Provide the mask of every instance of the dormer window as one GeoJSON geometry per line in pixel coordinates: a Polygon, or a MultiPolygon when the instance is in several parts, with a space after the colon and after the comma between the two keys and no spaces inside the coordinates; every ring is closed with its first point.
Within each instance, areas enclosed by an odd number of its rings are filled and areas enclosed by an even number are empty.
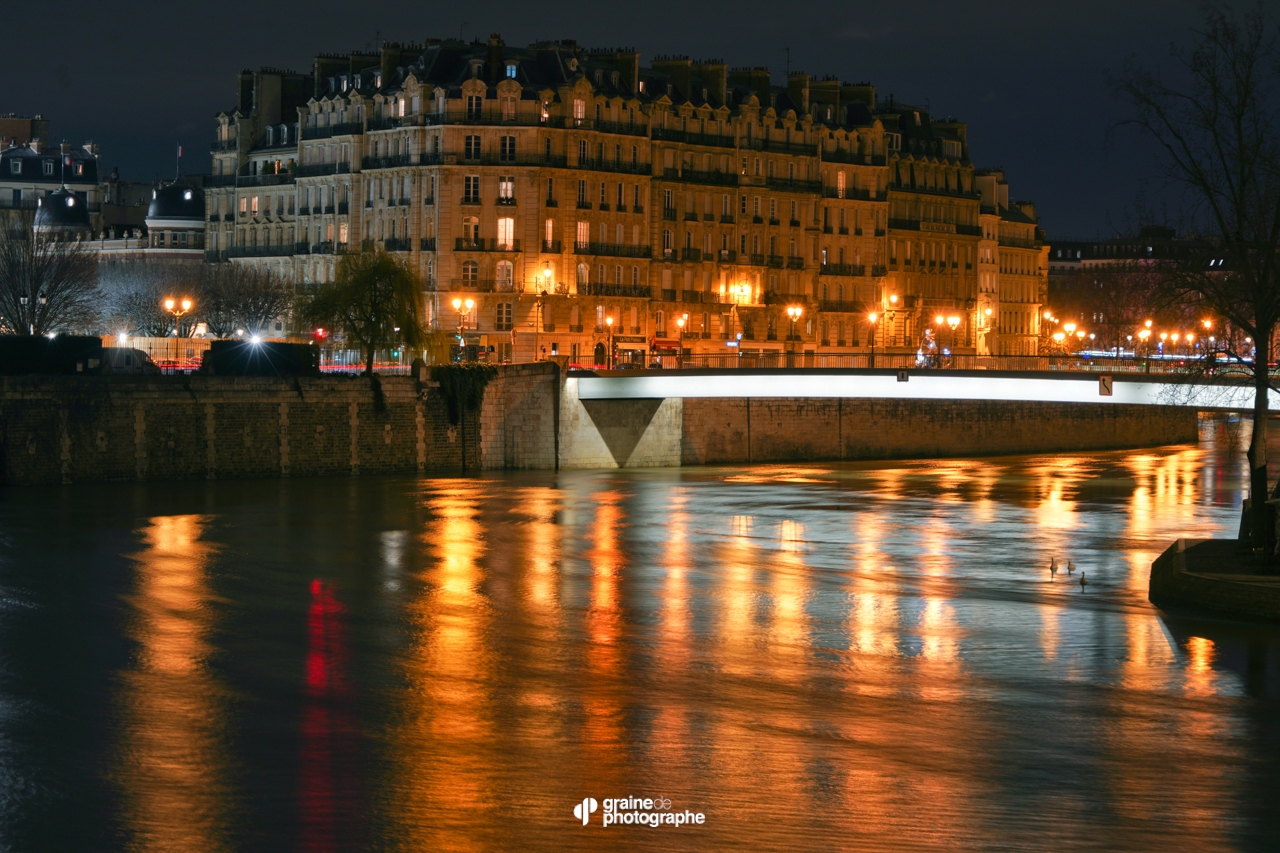
{"type": "Polygon", "coordinates": [[[21,159],[15,158],[10,161],[10,168],[11,174],[21,174],[22,168],[21,159]]]}
{"type": "Polygon", "coordinates": [[[345,75],[340,78],[341,90],[346,93],[348,86],[348,79],[345,75]]]}
{"type": "Polygon", "coordinates": [[[382,79],[381,74],[377,74],[374,78],[374,84],[376,88],[381,88],[382,84],[382,79]]]}
{"type": "Polygon", "coordinates": [[[507,62],[505,70],[505,76],[509,79],[515,79],[517,74],[517,64],[513,62],[507,62]]]}
{"type": "Polygon", "coordinates": [[[47,160],[43,162],[43,174],[46,176],[52,176],[54,172],[54,165],[51,160],[47,160]]]}

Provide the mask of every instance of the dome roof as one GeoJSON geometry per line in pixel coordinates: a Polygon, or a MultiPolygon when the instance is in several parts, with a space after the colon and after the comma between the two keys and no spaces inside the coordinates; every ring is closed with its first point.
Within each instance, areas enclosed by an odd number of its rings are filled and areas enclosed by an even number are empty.
{"type": "Polygon", "coordinates": [[[153,199],[149,206],[146,218],[148,226],[152,226],[152,220],[190,220],[192,225],[204,223],[204,198],[201,191],[185,184],[173,183],[153,191],[153,199]]]}
{"type": "Polygon", "coordinates": [[[41,198],[34,219],[34,230],[38,233],[60,232],[71,233],[92,231],[92,227],[87,206],[83,200],[64,187],[41,198]]]}

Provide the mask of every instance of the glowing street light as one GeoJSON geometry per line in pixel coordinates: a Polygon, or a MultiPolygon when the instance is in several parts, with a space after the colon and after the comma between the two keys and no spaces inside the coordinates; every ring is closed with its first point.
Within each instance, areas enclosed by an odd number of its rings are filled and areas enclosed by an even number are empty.
{"type": "Polygon", "coordinates": [[[870,347],[870,351],[869,368],[874,368],[875,326],[878,316],[875,312],[871,312],[868,316],[869,325],[870,347]]]}
{"type": "Polygon", "coordinates": [[[613,330],[614,318],[611,316],[606,316],[605,321],[607,332],[608,342],[609,364],[610,369],[613,369],[615,362],[613,347],[613,330]]]}
{"type": "Polygon", "coordinates": [[[178,338],[180,334],[180,318],[190,312],[193,304],[191,299],[185,298],[178,300],[171,298],[166,298],[163,303],[164,309],[175,317],[174,354],[173,364],[176,371],[178,362],[178,338]]]}
{"type": "Polygon", "coordinates": [[[452,305],[459,315],[458,333],[457,334],[459,342],[459,361],[465,360],[465,340],[463,334],[465,316],[470,313],[475,304],[474,300],[470,298],[453,298],[452,305]]]}

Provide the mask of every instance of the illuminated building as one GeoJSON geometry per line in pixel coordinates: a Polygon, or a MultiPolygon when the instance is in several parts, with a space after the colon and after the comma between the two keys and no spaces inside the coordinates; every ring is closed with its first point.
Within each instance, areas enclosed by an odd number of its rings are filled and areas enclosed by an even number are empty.
{"type": "Polygon", "coordinates": [[[886,317],[880,347],[913,351],[935,311],[962,318],[955,331],[959,351],[974,352],[980,201],[962,122],[933,122],[925,110],[878,98],[873,85],[793,73],[778,87],[766,68],[731,68],[721,61],[658,56],[645,68],[633,50],[586,50],[567,40],[511,49],[496,34],[485,42],[429,41],[424,45],[386,45],[376,52],[318,56],[309,75],[271,69],[240,74],[237,107],[219,115],[208,196],[210,260],[268,265],[308,283],[329,280],[342,253],[376,243],[415,266],[430,292],[430,321],[441,328],[462,328],[468,341],[522,361],[553,354],[600,364],[611,342],[624,360],[640,360],[651,347],[683,348],[691,355],[727,355],[740,335],[744,354],[795,350],[804,354],[849,354],[869,351],[868,313],[879,310],[886,317]],[[460,319],[450,305],[461,292],[476,306],[460,319]],[[790,343],[788,306],[804,307],[790,343]]]}

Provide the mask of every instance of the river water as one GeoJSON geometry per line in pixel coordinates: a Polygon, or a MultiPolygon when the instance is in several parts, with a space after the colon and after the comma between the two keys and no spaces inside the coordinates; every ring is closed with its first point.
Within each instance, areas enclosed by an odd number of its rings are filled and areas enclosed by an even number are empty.
{"type": "Polygon", "coordinates": [[[1162,616],[1145,601],[1149,563],[1177,536],[1232,535],[1238,522],[1247,423],[1203,421],[1201,444],[1144,451],[946,461],[514,474],[460,478],[375,477],[73,487],[0,491],[0,849],[205,851],[758,850],[1277,850],[1280,821],[1280,630],[1162,616]],[[659,813],[705,815],[703,824],[602,826],[606,798],[655,797],[659,813]],[[600,804],[584,827],[572,809],[589,797],[600,804]],[[1079,568],[1050,578],[1050,556],[1079,568]]]}

